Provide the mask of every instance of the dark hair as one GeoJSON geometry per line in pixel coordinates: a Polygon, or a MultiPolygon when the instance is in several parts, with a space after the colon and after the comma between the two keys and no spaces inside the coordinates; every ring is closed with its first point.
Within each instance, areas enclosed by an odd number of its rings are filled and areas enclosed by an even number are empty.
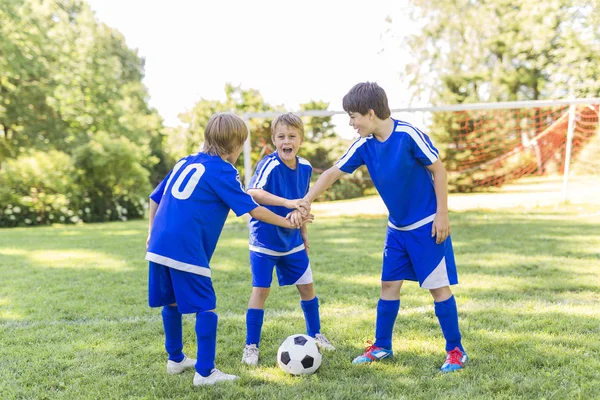
{"type": "Polygon", "coordinates": [[[360,113],[362,115],[366,115],[371,108],[377,117],[383,120],[389,118],[391,114],[386,93],[377,83],[371,82],[363,82],[355,85],[343,98],[343,108],[347,113],[356,112],[360,113]]]}

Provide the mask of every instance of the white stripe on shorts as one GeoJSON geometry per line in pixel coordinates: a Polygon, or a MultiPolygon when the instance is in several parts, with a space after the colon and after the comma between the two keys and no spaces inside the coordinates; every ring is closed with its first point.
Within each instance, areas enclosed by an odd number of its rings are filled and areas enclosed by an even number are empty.
{"type": "Polygon", "coordinates": [[[293,285],[301,285],[313,283],[312,271],[309,263],[308,267],[304,273],[293,285]]]}
{"type": "Polygon", "coordinates": [[[429,275],[422,283],[421,287],[425,289],[436,289],[450,285],[446,264],[444,256],[438,265],[429,275]]]}
{"type": "Polygon", "coordinates": [[[163,256],[153,253],[147,251],[145,259],[149,261],[157,263],[175,269],[186,272],[192,273],[198,275],[205,276],[211,279],[211,272],[210,268],[200,266],[186,263],[182,262],[163,256]]]}
{"type": "Polygon", "coordinates": [[[274,256],[284,256],[296,253],[297,252],[301,251],[305,248],[304,244],[303,244],[296,247],[289,251],[285,252],[280,252],[268,249],[255,246],[251,245],[249,247],[250,250],[255,252],[269,255],[274,256]]]}
{"type": "Polygon", "coordinates": [[[388,222],[388,226],[396,230],[401,231],[409,231],[414,230],[428,223],[433,221],[436,215],[437,214],[433,214],[429,216],[410,225],[403,227],[398,227],[393,224],[389,221],[388,222]]]}

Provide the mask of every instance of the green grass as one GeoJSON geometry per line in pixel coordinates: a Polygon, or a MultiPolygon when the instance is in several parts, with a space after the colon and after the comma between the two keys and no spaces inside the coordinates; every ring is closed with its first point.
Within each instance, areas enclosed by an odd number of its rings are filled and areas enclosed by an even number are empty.
{"type": "MultiPolygon", "coordinates": [[[[311,263],[321,306],[322,328],[339,350],[326,354],[319,372],[309,377],[289,377],[275,366],[277,346],[288,335],[305,331],[296,288],[273,288],[267,304],[259,368],[253,369],[240,365],[245,332],[244,316],[250,289],[246,228],[242,219],[231,219],[226,225],[212,264],[220,317],[216,366],[242,377],[236,383],[200,388],[192,387],[192,371],[179,376],[166,375],[160,310],[147,307],[147,266],[144,260],[145,221],[0,230],[0,399],[63,399],[188,398],[337,399],[556,398],[595,398],[600,394],[600,213],[590,205],[530,210],[476,211],[452,213],[453,236],[461,283],[453,289],[458,301],[464,344],[471,358],[466,370],[444,376],[437,371],[444,358],[444,343],[433,311],[431,295],[413,283],[404,284],[401,309],[394,332],[395,358],[368,366],[352,366],[351,359],[361,352],[365,340],[373,337],[381,258],[386,218],[321,218],[311,226],[311,263]]],[[[196,350],[192,316],[184,317],[185,352],[193,356],[196,350]]]]}

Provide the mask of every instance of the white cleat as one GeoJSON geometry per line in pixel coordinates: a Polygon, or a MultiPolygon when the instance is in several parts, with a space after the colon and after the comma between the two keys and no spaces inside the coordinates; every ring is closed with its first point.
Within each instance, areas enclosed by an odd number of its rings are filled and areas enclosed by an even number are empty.
{"type": "Polygon", "coordinates": [[[336,349],[335,348],[325,336],[321,334],[316,334],[315,336],[315,340],[318,347],[323,350],[328,350],[332,351],[336,349]]]}
{"type": "Polygon", "coordinates": [[[257,348],[256,344],[251,344],[245,346],[242,358],[242,363],[244,363],[250,366],[255,366],[258,364],[259,354],[259,348],[257,348]]]}
{"type": "Polygon", "coordinates": [[[196,386],[207,385],[211,385],[215,384],[219,382],[232,381],[240,378],[236,375],[226,374],[215,368],[214,368],[209,376],[205,377],[196,372],[193,381],[193,385],[196,386]]]}
{"type": "Polygon", "coordinates": [[[168,360],[167,365],[167,372],[170,374],[179,374],[185,371],[183,370],[194,368],[197,360],[189,358],[186,355],[181,362],[175,362],[171,360],[168,360]]]}

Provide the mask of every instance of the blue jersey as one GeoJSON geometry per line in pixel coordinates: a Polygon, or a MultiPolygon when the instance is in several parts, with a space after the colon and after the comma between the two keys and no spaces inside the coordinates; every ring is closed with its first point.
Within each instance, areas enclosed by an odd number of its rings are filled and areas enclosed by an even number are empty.
{"type": "Polygon", "coordinates": [[[394,131],[385,142],[380,142],[372,135],[356,140],[344,155],[335,165],[344,172],[351,173],[362,165],[366,165],[371,177],[389,212],[389,222],[393,228],[411,228],[423,223],[432,221],[436,211],[437,205],[432,174],[425,168],[438,160],[438,153],[428,136],[407,122],[395,120],[394,131]]]}
{"type": "Polygon", "coordinates": [[[197,153],[184,158],[178,162],[167,176],[156,188],[150,196],[152,200],[159,204],[151,230],[150,240],[146,256],[147,260],[176,269],[210,277],[209,263],[230,209],[238,216],[249,212],[258,206],[248,194],[243,191],[237,171],[233,165],[225,161],[221,157],[202,153],[197,153]]]}
{"type": "MultiPolygon", "coordinates": [[[[248,189],[261,189],[271,194],[288,199],[295,199],[302,198],[308,192],[312,171],[312,167],[308,161],[300,157],[296,157],[297,163],[296,169],[292,169],[285,165],[276,152],[263,158],[258,165],[256,171],[251,180],[248,189]]],[[[292,251],[299,251],[304,248],[302,239],[299,230],[275,226],[252,218],[249,225],[250,229],[250,246],[251,250],[273,255],[278,255],[292,251]]],[[[284,218],[291,210],[284,207],[264,205],[268,209],[284,218]]]]}

